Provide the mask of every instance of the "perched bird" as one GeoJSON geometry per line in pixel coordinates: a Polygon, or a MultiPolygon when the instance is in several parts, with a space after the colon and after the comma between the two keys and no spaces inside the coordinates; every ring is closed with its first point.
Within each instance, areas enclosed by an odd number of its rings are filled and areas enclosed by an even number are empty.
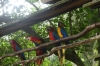
{"type": "MultiPolygon", "coordinates": [[[[48,27],[47,28],[47,32],[48,30],[49,37],[51,41],[58,40],[59,38],[58,34],[57,33],[54,29],[54,28],[50,26],[48,27]]],[[[62,58],[62,53],[59,49],[58,52],[57,50],[60,62],[60,65],[62,66],[62,61],[61,56],[62,58]]],[[[61,44],[62,43],[59,43],[55,44],[55,46],[60,46],[61,44]]]]}
{"type": "MultiPolygon", "coordinates": [[[[60,38],[64,38],[69,36],[68,35],[64,27],[64,24],[62,22],[58,22],[58,27],[57,31],[60,38]]],[[[63,58],[63,62],[64,62],[65,56],[65,49],[62,49],[63,58]]],[[[61,43],[62,45],[69,44],[69,41],[65,41],[61,43]]]]}
{"type": "MultiPolygon", "coordinates": [[[[51,41],[58,40],[59,38],[58,34],[54,29],[54,28],[50,26],[48,27],[47,28],[47,32],[48,30],[49,37],[51,41]]],[[[62,44],[59,43],[54,45],[59,46],[62,44]]]]}
{"type": "MultiPolygon", "coordinates": [[[[18,51],[22,50],[21,46],[14,40],[11,40],[10,42],[12,47],[15,52],[18,51]]],[[[23,52],[17,55],[19,56],[21,60],[26,60],[24,53],[23,52]]],[[[24,63],[21,65],[24,66],[24,63]]]]}
{"type": "MultiPolygon", "coordinates": [[[[58,22],[58,27],[57,31],[60,38],[63,38],[68,37],[68,34],[64,27],[64,24],[62,22],[58,22]]],[[[69,41],[65,41],[66,44],[69,44],[69,41]]]]}
{"type": "MultiPolygon", "coordinates": [[[[45,41],[39,38],[32,36],[28,36],[27,38],[31,41],[37,46],[38,46],[44,43],[45,41]]],[[[40,48],[42,49],[37,49],[36,52],[36,56],[42,55],[46,53],[47,53],[46,48],[40,48]]],[[[42,63],[44,59],[43,58],[41,59],[36,60],[37,65],[40,66],[42,63]]]]}

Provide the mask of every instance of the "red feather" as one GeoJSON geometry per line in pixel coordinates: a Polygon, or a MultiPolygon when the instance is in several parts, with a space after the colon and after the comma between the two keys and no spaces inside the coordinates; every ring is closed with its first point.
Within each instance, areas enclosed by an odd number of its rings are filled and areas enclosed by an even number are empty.
{"type": "Polygon", "coordinates": [[[12,45],[12,49],[13,47],[14,51],[18,51],[16,50],[16,46],[17,44],[19,48],[20,47],[22,49],[20,45],[14,40],[11,40],[10,42],[12,45]]]}
{"type": "Polygon", "coordinates": [[[36,37],[31,36],[30,38],[29,36],[30,40],[30,41],[35,42],[39,44],[42,43],[40,39],[36,37]]]}
{"type": "MultiPolygon", "coordinates": [[[[18,51],[22,49],[20,45],[14,40],[11,40],[10,42],[12,46],[12,48],[15,50],[13,51],[18,51]],[[18,46],[20,49],[19,50],[15,47],[18,46]]],[[[18,55],[21,59],[22,60],[26,60],[26,58],[25,57],[20,55],[19,53],[18,55]]],[[[24,63],[22,63],[22,66],[24,66],[24,63]]],[[[22,53],[21,52],[21,54],[22,54],[22,53]]]]}
{"type": "Polygon", "coordinates": [[[53,32],[51,31],[50,30],[49,35],[50,40],[55,40],[54,35],[53,37],[53,32]]]}
{"type": "Polygon", "coordinates": [[[36,37],[31,36],[30,39],[32,41],[36,41],[34,42],[39,41],[40,41],[40,39],[36,37]]]}
{"type": "MultiPolygon", "coordinates": [[[[29,39],[29,40],[39,45],[35,45],[38,46],[43,43],[45,42],[43,41],[39,38],[32,36],[31,36],[27,38],[29,39]]],[[[45,52],[46,54],[46,48],[44,48],[36,50],[36,56],[39,56],[44,54],[45,52]]],[[[40,66],[42,64],[43,60],[43,58],[41,59],[36,60],[37,65],[40,66]]]]}
{"type": "MultiPolygon", "coordinates": [[[[42,55],[43,53],[44,52],[40,50],[36,50],[36,56],[42,55]]],[[[37,65],[40,66],[43,60],[44,59],[40,59],[36,60],[37,65]]]]}

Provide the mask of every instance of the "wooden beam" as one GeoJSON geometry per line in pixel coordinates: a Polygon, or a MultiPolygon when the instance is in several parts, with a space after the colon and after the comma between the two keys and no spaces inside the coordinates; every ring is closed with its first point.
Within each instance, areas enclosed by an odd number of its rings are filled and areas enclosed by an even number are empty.
{"type": "Polygon", "coordinates": [[[93,9],[98,8],[100,8],[100,1],[96,0],[94,0],[84,5],[85,7],[89,7],[93,9]]]}
{"type": "Polygon", "coordinates": [[[14,20],[15,19],[8,17],[10,16],[1,15],[0,18],[0,23],[5,22],[3,23],[7,23],[14,20]]]}
{"type": "Polygon", "coordinates": [[[95,3],[94,3],[89,6],[91,8],[100,8],[100,1],[99,1],[95,3]]]}
{"type": "Polygon", "coordinates": [[[0,36],[4,36],[5,35],[16,31],[26,27],[26,26],[30,26],[34,24],[36,24],[43,21],[57,16],[61,14],[72,10],[82,6],[84,4],[91,1],[92,0],[69,0],[67,3],[67,1],[56,6],[52,6],[40,11],[33,14],[28,17],[16,22],[6,26],[4,26],[1,28],[0,29],[0,36]]]}
{"type": "Polygon", "coordinates": [[[60,0],[41,0],[42,3],[47,4],[53,4],[59,1],[62,1],[60,0]]]}
{"type": "Polygon", "coordinates": [[[95,3],[89,7],[93,8],[100,8],[100,1],[96,3],[95,3]]]}
{"type": "Polygon", "coordinates": [[[41,38],[35,31],[35,30],[32,29],[32,28],[28,26],[22,29],[22,30],[29,34],[31,36],[33,36],[41,38]]]}

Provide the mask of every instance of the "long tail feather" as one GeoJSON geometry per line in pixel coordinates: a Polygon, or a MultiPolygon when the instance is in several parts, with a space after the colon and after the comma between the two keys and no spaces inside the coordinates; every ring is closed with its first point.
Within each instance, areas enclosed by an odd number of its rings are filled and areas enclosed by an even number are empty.
{"type": "Polygon", "coordinates": [[[62,61],[64,65],[65,62],[65,49],[62,49],[62,61]]]}
{"type": "Polygon", "coordinates": [[[58,51],[58,55],[60,63],[60,66],[64,65],[63,64],[62,59],[61,55],[62,57],[62,53],[59,49],[58,51]]]}
{"type": "Polygon", "coordinates": [[[60,66],[63,66],[62,58],[60,56],[60,66]]]}
{"type": "Polygon", "coordinates": [[[40,66],[42,64],[43,60],[44,59],[38,59],[36,62],[38,66],[40,66]]]}
{"type": "MultiPolygon", "coordinates": [[[[65,64],[65,49],[62,49],[62,54],[61,61],[62,61],[61,65],[65,64]]],[[[61,45],[66,45],[64,44],[63,44],[61,45]]]]}
{"type": "Polygon", "coordinates": [[[58,51],[58,57],[60,58],[61,57],[61,53],[59,49],[58,51]]]}

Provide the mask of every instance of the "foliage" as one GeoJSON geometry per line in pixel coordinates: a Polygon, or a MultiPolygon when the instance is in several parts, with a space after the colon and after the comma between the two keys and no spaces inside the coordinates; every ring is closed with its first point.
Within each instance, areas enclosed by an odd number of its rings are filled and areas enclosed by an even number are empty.
{"type": "MultiPolygon", "coordinates": [[[[71,17],[68,15],[69,13],[70,12],[66,13],[65,13],[61,15],[54,18],[51,18],[50,20],[57,29],[57,23],[60,21],[64,23],[65,25],[65,27],[69,35],[70,36],[71,36],[70,31],[71,31],[70,28],[70,21],[69,19],[71,18],[72,28],[72,35],[75,35],[79,33],[85,29],[87,25],[88,26],[89,25],[97,22],[100,21],[98,14],[98,9],[93,9],[85,8],[81,7],[83,8],[79,8],[75,10],[71,11],[71,17]]],[[[7,35],[0,38],[0,52],[1,50],[0,56],[2,56],[9,53],[13,53],[13,51],[9,42],[10,39],[14,39],[20,43],[20,45],[21,45],[23,49],[35,47],[35,45],[31,42],[29,41],[25,38],[28,34],[21,30],[18,31],[7,35]]],[[[89,60],[85,57],[89,57],[95,53],[97,53],[97,50],[96,49],[98,45],[98,42],[94,41],[92,42],[87,45],[80,46],[75,48],[74,49],[86,65],[86,66],[90,66],[89,62],[85,62],[89,60]],[[84,53],[85,51],[86,56],[85,56],[84,53]]],[[[48,34],[46,30],[47,25],[48,26],[52,26],[51,25],[47,20],[38,24],[36,24],[30,27],[32,28],[32,29],[36,31],[38,35],[45,39],[46,42],[51,41],[48,38],[48,34]]],[[[29,8],[24,6],[25,5],[21,5],[19,6],[14,6],[12,11],[11,14],[5,13],[6,15],[12,18],[15,18],[22,19],[22,17],[26,16],[25,14],[27,11],[30,15],[32,13],[30,12],[29,12],[27,8],[29,8]],[[21,9],[24,9],[22,12],[21,9]],[[15,11],[17,12],[14,12],[15,11]]],[[[57,56],[56,55],[52,55],[49,57],[45,58],[44,62],[43,62],[42,66],[55,66],[59,65],[59,61],[57,56]]],[[[16,56],[12,57],[10,57],[3,59],[5,60],[0,61],[0,65],[3,66],[10,66],[14,63],[18,61],[20,61],[20,59],[16,56]]],[[[92,36],[94,36],[100,31],[97,29],[93,30],[91,32],[84,36],[80,38],[73,41],[71,42],[75,42],[78,41],[83,40],[92,36]]],[[[33,51],[29,52],[25,52],[25,55],[27,59],[35,57],[35,52],[33,51]]],[[[65,60],[66,61],[66,65],[68,66],[72,66],[74,64],[71,61],[65,60]]],[[[7,9],[11,6],[13,5],[7,3],[6,1],[4,2],[6,6],[6,10],[7,9]]],[[[30,65],[34,66],[34,62],[32,62],[28,65],[32,66],[30,65]]],[[[95,61],[91,60],[89,61],[92,63],[95,61]]],[[[32,2],[37,0],[30,0],[32,2]]],[[[32,11],[36,9],[32,8],[33,9],[32,11]]]]}

